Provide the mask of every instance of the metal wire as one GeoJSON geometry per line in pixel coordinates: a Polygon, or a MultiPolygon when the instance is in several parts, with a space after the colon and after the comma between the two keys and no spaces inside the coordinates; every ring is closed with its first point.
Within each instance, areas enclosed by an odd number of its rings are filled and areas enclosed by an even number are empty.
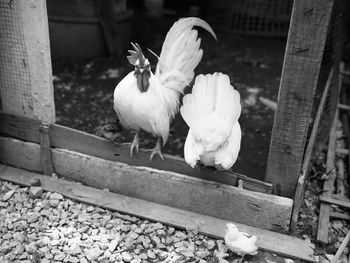
{"type": "Polygon", "coordinates": [[[30,84],[30,72],[28,66],[28,62],[23,33],[21,13],[18,0],[0,0],[0,80],[1,110],[13,114],[22,114],[25,112],[32,111],[33,105],[31,94],[28,94],[30,90],[28,87],[30,84]]]}

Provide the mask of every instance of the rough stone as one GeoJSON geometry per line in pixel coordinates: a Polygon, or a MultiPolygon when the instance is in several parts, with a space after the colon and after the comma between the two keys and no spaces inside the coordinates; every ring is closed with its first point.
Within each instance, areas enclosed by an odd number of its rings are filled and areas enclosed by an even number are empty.
{"type": "Polygon", "coordinates": [[[110,243],[108,248],[110,252],[111,252],[115,251],[116,247],[117,247],[121,240],[120,237],[116,237],[118,238],[113,239],[110,243]]]}
{"type": "Polygon", "coordinates": [[[51,193],[50,195],[50,199],[53,200],[63,200],[63,196],[61,194],[57,193],[51,193]]]}
{"type": "Polygon", "coordinates": [[[149,250],[147,251],[147,255],[150,259],[154,260],[156,257],[155,253],[151,250],[149,250]]]}
{"type": "Polygon", "coordinates": [[[212,250],[215,248],[216,244],[214,240],[208,240],[206,243],[206,245],[207,249],[212,250]]]}
{"type": "Polygon", "coordinates": [[[43,193],[43,189],[42,187],[34,186],[32,187],[30,187],[29,192],[29,196],[32,198],[39,198],[41,197],[43,193]]]}
{"type": "Polygon", "coordinates": [[[15,190],[11,190],[7,192],[3,195],[2,200],[4,201],[8,201],[12,196],[15,192],[15,190]]]}
{"type": "Polygon", "coordinates": [[[132,259],[132,255],[131,257],[130,253],[126,252],[122,252],[122,255],[121,255],[124,262],[130,262],[132,259]]]}

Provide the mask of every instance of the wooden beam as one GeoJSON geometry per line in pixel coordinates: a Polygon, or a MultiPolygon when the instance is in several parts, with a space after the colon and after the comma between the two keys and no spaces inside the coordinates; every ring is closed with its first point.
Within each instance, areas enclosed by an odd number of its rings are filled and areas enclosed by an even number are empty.
{"type": "Polygon", "coordinates": [[[2,1],[0,12],[0,16],[5,18],[0,20],[0,59],[2,62],[0,69],[0,91],[3,111],[20,116],[37,119],[43,122],[51,124],[55,121],[55,112],[53,90],[49,37],[47,13],[45,0],[36,0],[32,1],[22,0],[17,1],[2,1]]]}
{"type": "Polygon", "coordinates": [[[328,197],[323,195],[322,194],[319,198],[320,201],[325,203],[339,206],[347,208],[350,208],[350,201],[340,200],[333,198],[328,197]]]}
{"type": "Polygon", "coordinates": [[[305,153],[304,158],[301,169],[301,173],[299,177],[295,193],[293,210],[291,220],[291,225],[290,229],[292,233],[295,232],[300,209],[302,204],[304,200],[304,191],[306,180],[307,175],[311,164],[311,159],[315,144],[317,135],[319,128],[321,118],[326,102],[327,95],[329,91],[333,77],[334,72],[331,68],[327,81],[326,85],[323,91],[321,101],[320,101],[316,115],[311,132],[309,140],[305,153]]]}
{"type": "MultiPolygon", "coordinates": [[[[195,213],[181,209],[174,208],[138,199],[100,190],[75,183],[57,179],[51,177],[25,171],[0,164],[0,179],[26,186],[30,186],[30,181],[38,177],[44,190],[59,193],[76,201],[85,203],[124,213],[173,226],[185,229],[189,227],[199,230],[200,233],[216,238],[222,239],[225,232],[225,226],[227,222],[231,222],[231,220],[223,220],[216,217],[212,217],[195,213]]],[[[258,237],[257,245],[262,250],[278,254],[290,258],[294,258],[312,262],[313,261],[314,245],[297,238],[245,225],[246,224],[235,223],[240,230],[258,237]]]]}
{"type": "MultiPolygon", "coordinates": [[[[164,155],[165,161],[156,158],[149,163],[149,154],[142,150],[131,159],[129,153],[129,147],[125,145],[116,145],[105,139],[83,132],[59,125],[54,124],[50,126],[50,142],[52,147],[67,149],[112,161],[120,162],[135,166],[148,166],[152,168],[184,174],[194,177],[230,185],[237,186],[239,179],[243,180],[244,189],[266,193],[272,193],[272,185],[231,171],[223,172],[215,172],[212,170],[204,167],[200,169],[193,169],[181,158],[169,155],[164,155]]],[[[6,114],[0,112],[0,133],[23,140],[31,142],[39,143],[40,139],[39,128],[40,122],[29,119],[6,114]]]]}
{"type": "MultiPolygon", "coordinates": [[[[110,161],[62,149],[52,148],[53,163],[57,174],[73,180],[81,182],[87,185],[102,189],[106,188],[116,193],[187,210],[211,216],[215,216],[223,219],[232,220],[261,228],[279,231],[288,231],[289,223],[293,201],[290,199],[262,193],[253,192],[222,184],[167,171],[158,170],[147,167],[137,167],[118,162],[110,161]]],[[[21,168],[30,169],[37,171],[41,169],[39,157],[40,145],[9,138],[0,137],[0,152],[4,153],[0,157],[0,162],[21,168]],[[21,152],[28,153],[29,157],[17,153],[21,152]]]]}
{"type": "MultiPolygon", "coordinates": [[[[330,198],[333,192],[334,187],[334,183],[336,175],[335,160],[336,136],[336,125],[338,118],[338,109],[336,113],[331,130],[329,138],[327,157],[326,164],[326,173],[329,174],[329,178],[324,182],[323,191],[322,195],[330,198]]],[[[328,228],[331,209],[329,205],[330,204],[322,203],[320,205],[319,219],[318,223],[317,240],[324,243],[328,243],[328,228]]]]}
{"type": "Polygon", "coordinates": [[[44,175],[51,175],[54,173],[54,169],[52,159],[51,152],[50,137],[49,133],[50,129],[51,128],[47,125],[42,124],[39,129],[40,133],[40,158],[43,171],[44,175]]]}
{"type": "Polygon", "coordinates": [[[348,220],[350,221],[350,215],[348,214],[341,213],[337,212],[331,212],[330,215],[330,217],[341,219],[348,220]]]}
{"type": "Polygon", "coordinates": [[[339,247],[337,252],[336,253],[334,257],[331,261],[330,263],[337,263],[339,258],[347,246],[349,242],[350,238],[350,231],[348,231],[347,235],[345,237],[342,242],[340,247],[339,247]]]}
{"type": "Polygon", "coordinates": [[[278,106],[275,116],[271,140],[265,180],[274,185],[274,193],[288,197],[294,196],[301,167],[304,153],[306,139],[312,112],[314,98],[320,72],[322,58],[334,0],[295,0],[294,2],[282,73],[278,99],[278,106]]]}

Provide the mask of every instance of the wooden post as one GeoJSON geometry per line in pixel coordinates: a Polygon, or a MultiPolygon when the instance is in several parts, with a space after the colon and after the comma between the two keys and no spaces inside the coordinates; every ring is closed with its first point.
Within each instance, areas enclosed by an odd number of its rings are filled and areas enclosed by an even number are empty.
{"type": "Polygon", "coordinates": [[[278,107],[275,116],[271,140],[265,180],[274,185],[274,193],[280,195],[288,197],[294,197],[294,195],[302,163],[307,135],[311,117],[313,105],[326,39],[331,17],[334,0],[295,0],[294,2],[288,38],[287,43],[278,99],[278,107]]]}
{"type": "Polygon", "coordinates": [[[46,0],[18,0],[14,1],[0,0],[0,42],[0,61],[2,62],[0,68],[0,78],[1,110],[7,113],[39,120],[47,124],[55,123],[55,113],[53,89],[48,24],[46,5],[46,0]]]}

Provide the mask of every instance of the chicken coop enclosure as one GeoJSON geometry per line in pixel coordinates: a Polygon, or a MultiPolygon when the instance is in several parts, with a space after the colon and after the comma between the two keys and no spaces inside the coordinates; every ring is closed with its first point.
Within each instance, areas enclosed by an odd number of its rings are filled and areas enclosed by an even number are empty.
{"type": "Polygon", "coordinates": [[[29,186],[32,178],[39,178],[45,190],[55,191],[74,199],[184,228],[194,228],[202,233],[217,237],[223,237],[225,222],[232,221],[248,232],[259,236],[261,249],[312,261],[313,245],[285,234],[295,226],[302,200],[302,195],[310,157],[315,145],[315,141],[324,139],[330,128],[334,115],[337,99],[338,67],[341,49],[342,0],[295,0],[293,5],[273,129],[265,181],[257,180],[231,171],[214,173],[208,168],[192,169],[181,158],[165,155],[165,160],[155,159],[150,163],[148,154],[141,152],[131,160],[128,146],[111,144],[108,140],[54,123],[55,115],[46,0],[0,0],[0,90],[1,94],[0,131],[0,179],[6,180],[29,186]],[[66,180],[58,179],[51,174],[56,174],[66,180]]]}

